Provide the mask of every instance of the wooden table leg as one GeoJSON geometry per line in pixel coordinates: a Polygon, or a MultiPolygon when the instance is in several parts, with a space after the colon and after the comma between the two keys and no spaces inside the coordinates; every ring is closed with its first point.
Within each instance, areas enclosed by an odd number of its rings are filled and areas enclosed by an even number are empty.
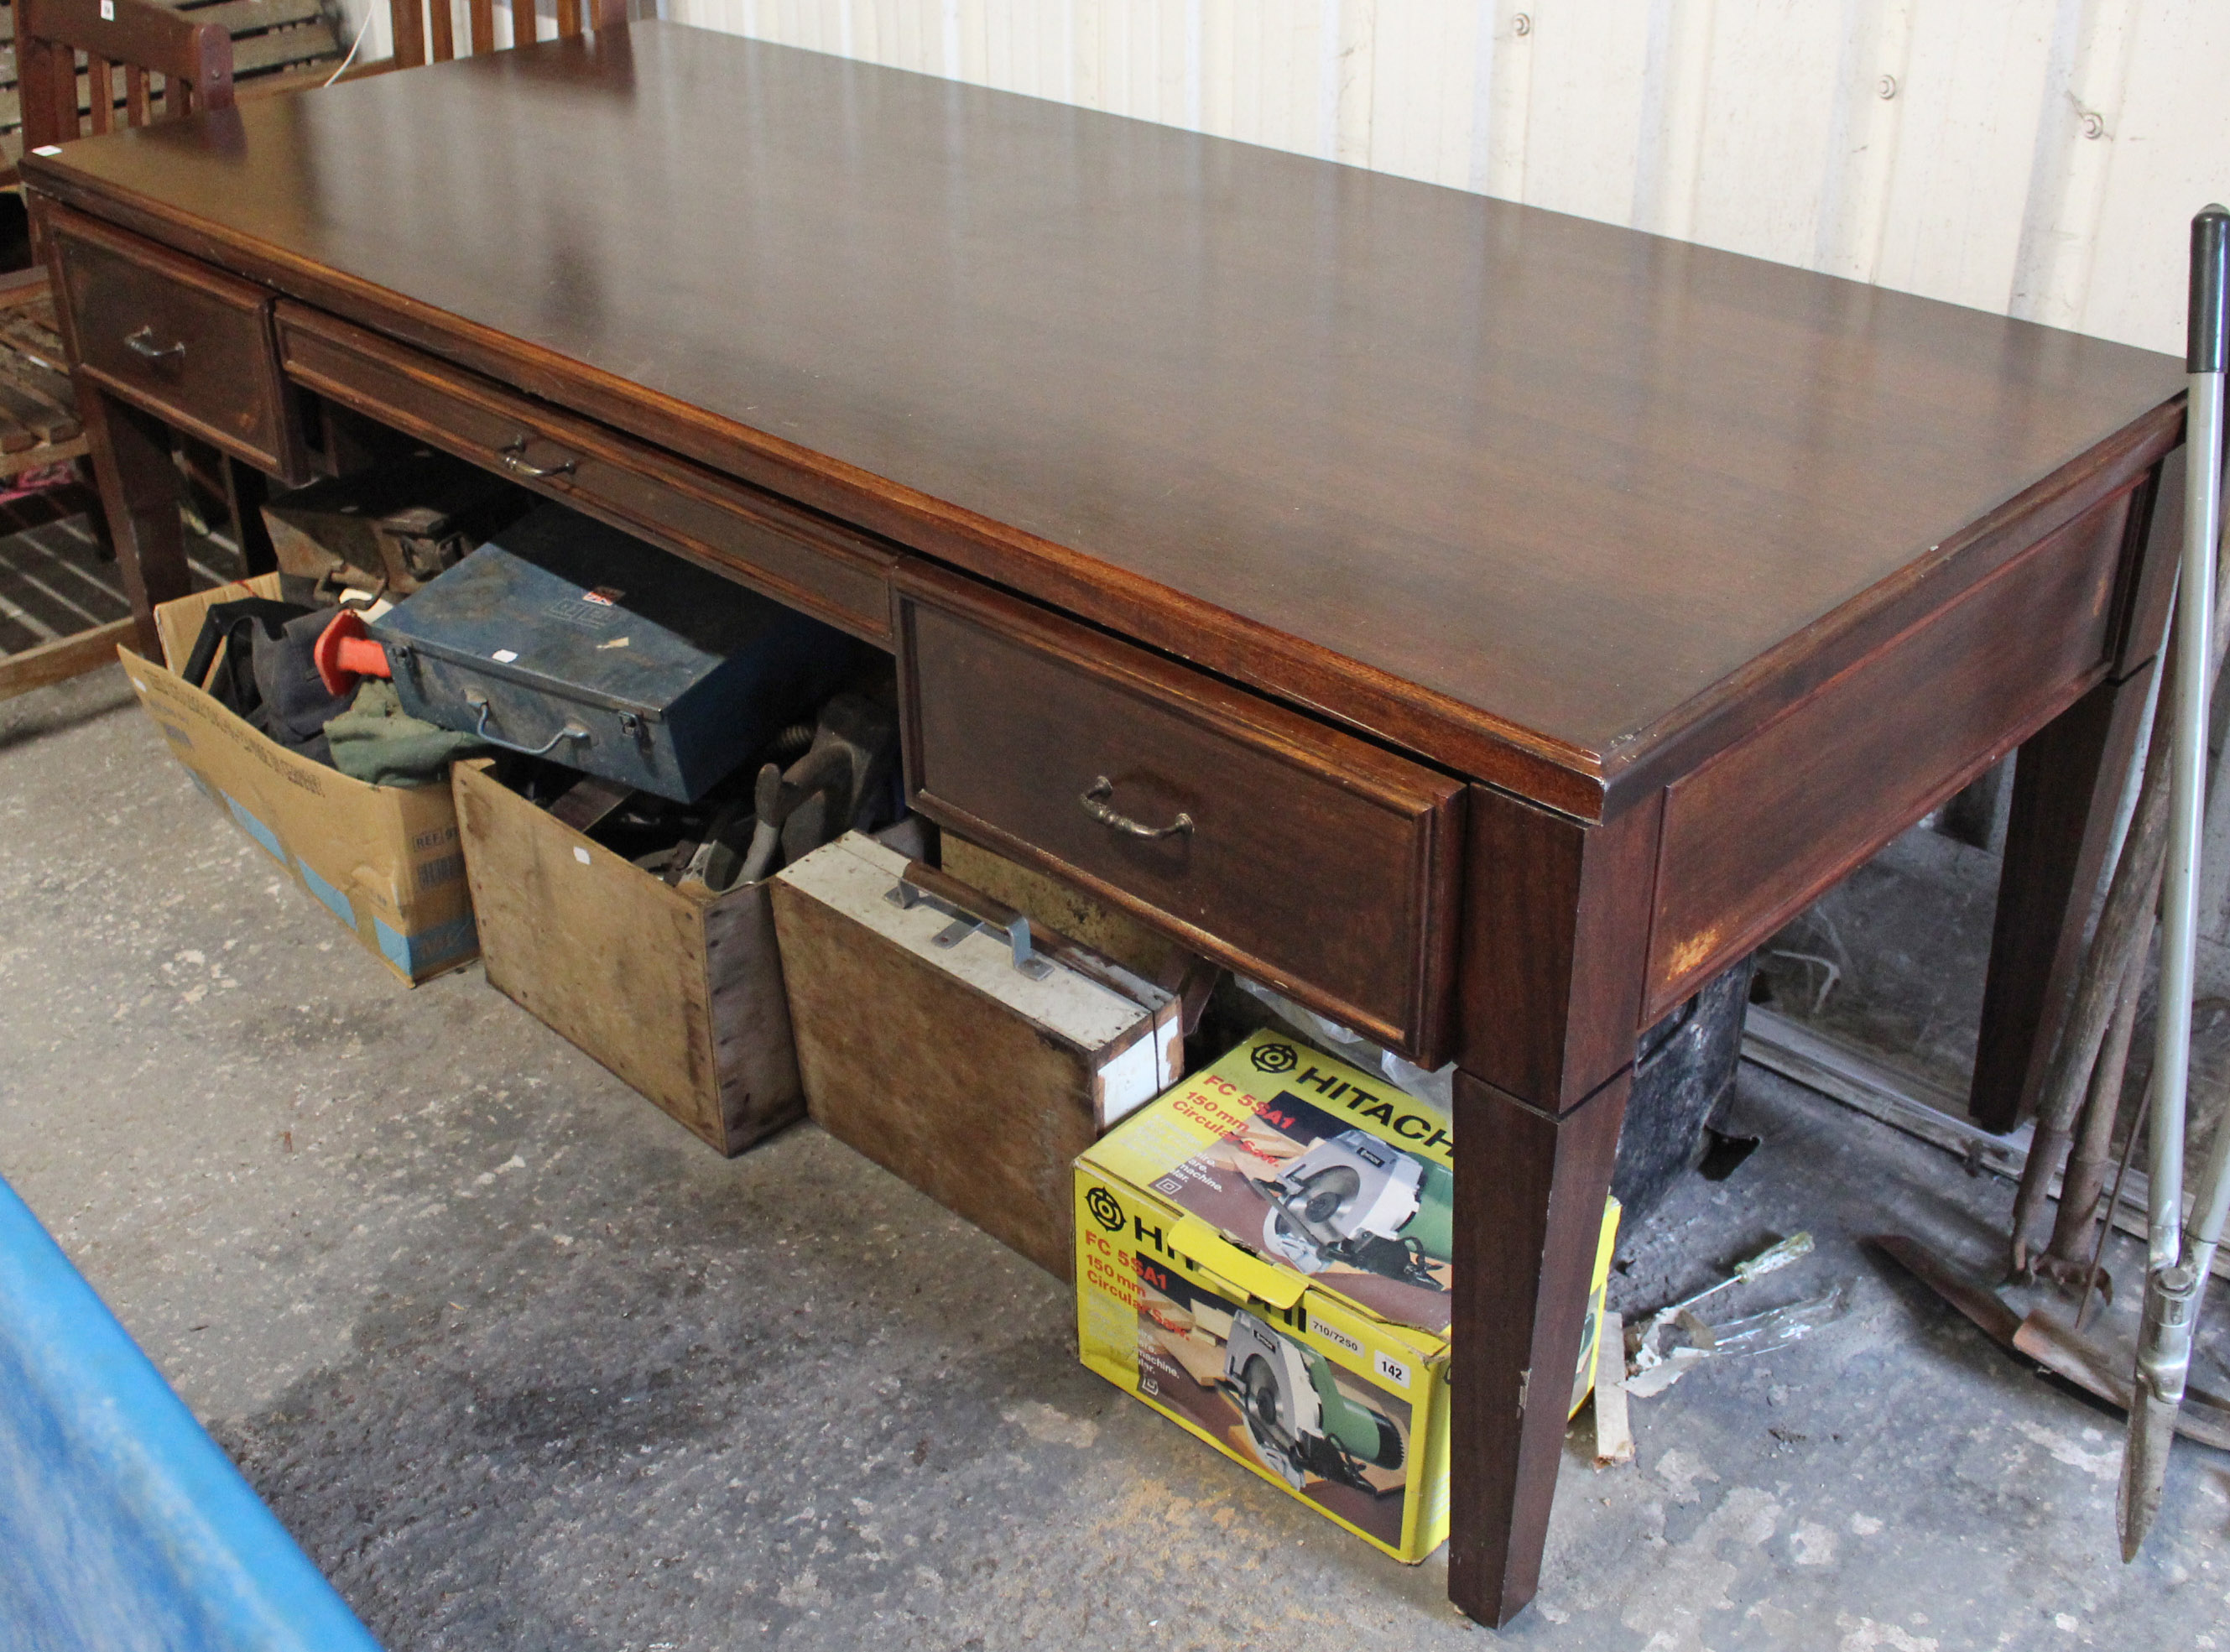
{"type": "Polygon", "coordinates": [[[2033,1107],[2073,992],[2084,931],[2143,720],[2155,663],[2149,659],[2126,677],[2100,684],[2019,748],[1969,1106],[1973,1119],[1985,1129],[2001,1133],[2014,1128],[2033,1107]]]}
{"type": "Polygon", "coordinates": [[[158,661],[162,653],[151,612],[155,605],[187,595],[191,588],[179,510],[180,482],[171,456],[169,429],[158,420],[113,398],[81,375],[76,376],[78,397],[119,572],[137,623],[139,651],[158,661]]]}
{"type": "Polygon", "coordinates": [[[268,494],[268,483],[263,473],[238,459],[227,455],[221,460],[226,485],[226,501],[248,577],[252,578],[278,570],[275,552],[261,510],[268,494]]]}
{"type": "Polygon", "coordinates": [[[1555,1489],[1592,1271],[1631,1075],[1630,1068],[1561,1117],[1539,1110],[1460,1071],[1455,1087],[1455,1305],[1452,1371],[1450,1597],[1468,1616],[1500,1628],[1534,1597],[1555,1489]]]}
{"type": "Polygon", "coordinates": [[[1469,797],[1460,997],[1465,1029],[1455,1091],[1456,1219],[1452,1339],[1450,1598],[1470,1617],[1499,1628],[1525,1607],[1537,1588],[1600,1225],[1627,1100],[1640,1013],[1662,797],[1638,802],[1614,821],[1590,826],[1481,786],[1469,797]]]}
{"type": "Polygon", "coordinates": [[[1975,1121],[1994,1133],[2009,1131],[2033,1111],[2072,1000],[2085,927],[2136,745],[2142,736],[2144,705],[2164,643],[2181,540],[2183,452],[2168,455],[2131,498],[2119,598],[2122,616],[2108,678],[2020,747],[1969,1105],[1975,1121]]]}

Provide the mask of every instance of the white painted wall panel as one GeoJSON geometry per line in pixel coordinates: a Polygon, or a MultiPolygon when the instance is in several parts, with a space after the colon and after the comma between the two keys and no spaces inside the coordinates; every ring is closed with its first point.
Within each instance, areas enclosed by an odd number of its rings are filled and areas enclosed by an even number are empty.
{"type": "Polygon", "coordinates": [[[1892,171],[1879,257],[1871,278],[1888,286],[1984,308],[2005,309],[2009,304],[2053,32],[2052,9],[2036,0],[1957,0],[1956,4],[1916,4],[1905,74],[1894,100],[1902,105],[1898,152],[1892,171]]]}
{"type": "Polygon", "coordinates": [[[2218,0],[2149,0],[2137,7],[2119,86],[2104,77],[2097,96],[2107,109],[2105,139],[2070,140],[2105,153],[2106,175],[2093,222],[2086,227],[2080,281],[2070,281],[2073,314],[2062,324],[2180,349],[2183,326],[2183,284],[2188,242],[2185,221],[2197,202],[2230,199],[2230,91],[2226,91],[2226,56],[2230,56],[2230,8],[2218,0]]]}
{"type": "Polygon", "coordinates": [[[1556,0],[1534,10],[1530,33],[1513,38],[1510,48],[1531,57],[1523,196],[1529,203],[1608,222],[1630,223],[1641,158],[1643,119],[1652,12],[1661,9],[1640,0],[1556,0]]]}
{"type": "Polygon", "coordinates": [[[1801,266],[1817,262],[1820,228],[1840,164],[1835,151],[1853,105],[1874,99],[1873,87],[1847,63],[1848,8],[1807,0],[1782,0],[1778,4],[1720,2],[1693,97],[1681,100],[1679,110],[1695,130],[1681,155],[1693,160],[1665,179],[1654,223],[1637,218],[1637,225],[1801,266]],[[1780,156],[1776,183],[1749,182],[1766,156],[1780,156]]]}
{"type": "Polygon", "coordinates": [[[1370,166],[2168,350],[2181,350],[2184,227],[2199,204],[2230,195],[2230,10],[2224,0],[662,0],[675,19],[1370,166]]]}

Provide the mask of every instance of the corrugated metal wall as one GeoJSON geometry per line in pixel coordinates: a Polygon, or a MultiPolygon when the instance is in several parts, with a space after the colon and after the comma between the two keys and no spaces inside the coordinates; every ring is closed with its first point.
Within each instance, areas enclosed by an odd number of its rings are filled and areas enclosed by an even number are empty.
{"type": "Polygon", "coordinates": [[[2199,204],[2230,194],[2230,10],[2223,0],[665,0],[674,19],[1339,159],[2168,350],[2181,350],[2184,226],[2199,204]]]}

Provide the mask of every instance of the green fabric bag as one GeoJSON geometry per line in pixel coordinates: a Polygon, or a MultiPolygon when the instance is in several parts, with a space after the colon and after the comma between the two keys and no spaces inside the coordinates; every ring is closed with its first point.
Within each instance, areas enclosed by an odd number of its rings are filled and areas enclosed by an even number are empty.
{"type": "Polygon", "coordinates": [[[350,709],[327,721],[325,731],[336,767],[351,777],[377,785],[410,786],[441,781],[452,759],[487,748],[474,734],[449,730],[404,714],[390,681],[369,678],[362,685],[350,709]]]}

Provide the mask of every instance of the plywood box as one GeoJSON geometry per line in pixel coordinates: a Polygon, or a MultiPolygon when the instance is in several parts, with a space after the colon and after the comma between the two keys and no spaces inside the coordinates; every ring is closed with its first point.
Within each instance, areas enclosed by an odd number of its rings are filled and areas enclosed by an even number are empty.
{"type": "Polygon", "coordinates": [[[804,1113],[765,882],[711,894],[701,885],[675,889],[504,786],[484,760],[453,766],[456,811],[480,929],[484,965],[490,982],[723,1153],[735,1154],[804,1113]]]}
{"type": "Polygon", "coordinates": [[[1171,993],[1039,929],[1026,967],[1017,965],[1009,910],[857,833],[802,858],[771,881],[798,1060],[811,1116],[830,1133],[1057,1275],[1068,1278],[1073,1265],[1072,1160],[1110,1125],[1166,1087],[1182,1066],[1179,1003],[1171,993]]]}
{"type": "Polygon", "coordinates": [[[156,607],[155,619],[170,669],[119,649],[120,661],[141,703],[203,791],[371,952],[406,983],[415,984],[470,961],[478,950],[451,795],[447,785],[374,786],[283,747],[176,673],[190,654],[209,606],[251,597],[277,597],[276,574],[199,592],[156,607]]]}

